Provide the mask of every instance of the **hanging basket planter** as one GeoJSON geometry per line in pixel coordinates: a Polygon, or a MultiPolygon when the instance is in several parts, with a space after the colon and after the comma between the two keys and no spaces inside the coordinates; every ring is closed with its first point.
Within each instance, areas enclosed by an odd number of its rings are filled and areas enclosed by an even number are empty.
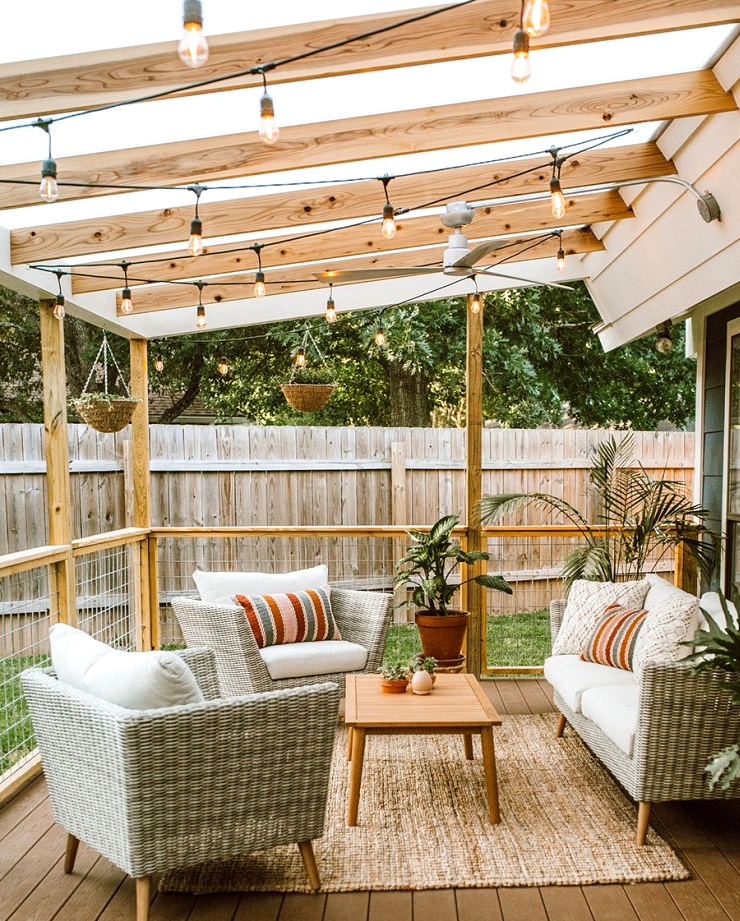
{"type": "Polygon", "coordinates": [[[134,411],[140,400],[132,397],[108,343],[104,333],[103,340],[81,395],[70,402],[85,422],[97,431],[108,433],[120,431],[131,421],[134,411]],[[125,391],[125,397],[108,393],[108,364],[109,358],[125,391]],[[87,389],[93,376],[96,367],[102,359],[104,392],[87,393],[87,389]]]}
{"type": "Polygon", "coordinates": [[[295,409],[302,412],[314,412],[323,408],[330,398],[335,388],[335,384],[315,383],[300,383],[294,382],[281,385],[281,390],[289,404],[295,409]]]}

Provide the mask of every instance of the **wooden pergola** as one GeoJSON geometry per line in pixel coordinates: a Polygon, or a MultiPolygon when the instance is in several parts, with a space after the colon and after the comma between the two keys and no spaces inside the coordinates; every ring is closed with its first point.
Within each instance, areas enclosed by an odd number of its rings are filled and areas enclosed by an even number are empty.
{"type": "MultiPolygon", "coordinates": [[[[601,312],[603,345],[609,349],[712,303],[714,309],[737,294],[740,221],[736,208],[740,155],[740,119],[736,97],[740,70],[737,3],[724,0],[588,0],[551,3],[552,25],[547,34],[532,40],[533,68],[559,49],[572,55],[610,41],[624,44],[623,72],[609,82],[580,72],[557,87],[521,92],[506,78],[481,97],[479,84],[458,78],[469,65],[499,67],[509,57],[520,4],[501,0],[474,0],[434,11],[433,7],[209,37],[210,59],[197,73],[182,67],[172,42],[1,65],[0,121],[45,119],[52,141],[61,116],[119,104],[120,137],[126,139],[140,114],[174,96],[181,112],[204,99],[240,111],[244,93],[268,81],[273,97],[306,83],[316,89],[311,121],[282,126],[278,144],[267,147],[241,117],[238,132],[202,137],[173,123],[173,133],[191,135],[164,143],[100,150],[94,138],[85,153],[57,154],[59,202],[45,205],[36,224],[16,210],[37,206],[40,159],[0,165],[3,210],[9,229],[0,229],[0,283],[40,301],[49,495],[49,539],[52,544],[70,543],[63,323],[52,316],[58,290],[64,292],[67,312],[130,339],[132,395],[142,398],[132,423],[135,526],[149,527],[148,341],[195,332],[195,307],[202,298],[210,329],[234,328],[322,314],[328,280],[314,275],[368,267],[398,270],[390,281],[333,281],[338,310],[365,310],[428,297],[451,279],[440,268],[448,231],[438,219],[445,203],[465,199],[476,207],[476,219],[467,230],[471,245],[495,238],[505,245],[485,263],[517,278],[475,274],[480,291],[583,278],[601,312]],[[356,99],[357,114],[329,120],[330,104],[320,104],[329,84],[376,75],[423,84],[425,70],[454,66],[456,101],[416,107],[356,99]],[[630,42],[700,31],[719,26],[709,63],[682,71],[680,59],[655,76],[631,76],[630,42]],[[267,193],[225,186],[293,175],[306,184],[267,193]],[[206,240],[203,254],[193,258],[184,246],[197,202],[206,240]],[[556,166],[565,194],[565,217],[552,217],[548,187],[556,166]],[[385,190],[397,211],[397,234],[390,240],[379,234],[385,190]],[[165,207],[136,206],[147,188],[172,199],[165,207]],[[723,216],[697,214],[697,202],[707,208],[706,190],[716,197],[723,216]],[[261,264],[270,296],[255,299],[252,283],[261,264]],[[418,265],[439,266],[439,274],[404,277],[401,271],[418,265]],[[124,280],[132,290],[133,312],[121,310],[124,280]],[[434,154],[442,165],[433,169],[413,165],[434,154]],[[561,247],[567,256],[566,272],[557,271],[555,256],[561,247]],[[525,156],[496,153],[524,141],[525,156]],[[67,215],[75,202],[81,216],[55,220],[57,208],[67,215]],[[116,214],[116,195],[126,194],[127,207],[116,214]],[[330,166],[339,178],[326,180],[330,166]]],[[[483,315],[467,311],[468,546],[478,548],[482,534],[470,523],[481,482],[481,350],[483,315]]],[[[470,275],[446,293],[472,295],[470,275]]],[[[62,595],[73,606],[73,584],[62,579],[62,595]]],[[[481,600],[470,597],[471,612],[480,619],[481,600]]],[[[469,651],[472,665],[481,659],[474,645],[469,651]]]]}

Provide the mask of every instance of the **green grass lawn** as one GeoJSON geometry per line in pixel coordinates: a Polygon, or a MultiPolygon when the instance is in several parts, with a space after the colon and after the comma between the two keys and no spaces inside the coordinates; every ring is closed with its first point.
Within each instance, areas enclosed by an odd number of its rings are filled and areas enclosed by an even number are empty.
{"type": "MultiPolygon", "coordinates": [[[[488,617],[486,643],[487,667],[541,666],[550,652],[549,614],[546,608],[538,611],[488,617]]],[[[407,664],[421,649],[418,632],[414,624],[391,625],[389,630],[383,664],[407,664]]]]}
{"type": "Polygon", "coordinates": [[[19,677],[22,671],[35,665],[49,664],[48,656],[38,655],[36,656],[19,656],[0,660],[0,774],[6,772],[19,760],[31,752],[35,747],[32,728],[25,701],[21,689],[19,677]]]}

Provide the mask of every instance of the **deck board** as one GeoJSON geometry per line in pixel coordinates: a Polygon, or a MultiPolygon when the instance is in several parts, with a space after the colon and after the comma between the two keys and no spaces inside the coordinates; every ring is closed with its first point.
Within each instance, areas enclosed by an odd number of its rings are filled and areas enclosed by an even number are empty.
{"type": "MultiPolygon", "coordinates": [[[[479,921],[550,921],[563,918],[573,921],[660,921],[740,921],[740,801],[711,801],[703,803],[667,803],[654,806],[653,820],[657,831],[674,847],[693,875],[690,881],[596,886],[510,888],[337,893],[312,895],[268,893],[227,894],[204,896],[153,892],[151,921],[394,921],[479,921]]],[[[130,878],[82,844],[73,876],[62,873],[65,834],[54,826],[45,784],[41,778],[19,793],[0,813],[0,921],[134,921],[134,887],[130,878]]],[[[547,712],[552,708],[549,687],[543,680],[507,679],[482,682],[486,694],[501,714],[547,712]]]]}

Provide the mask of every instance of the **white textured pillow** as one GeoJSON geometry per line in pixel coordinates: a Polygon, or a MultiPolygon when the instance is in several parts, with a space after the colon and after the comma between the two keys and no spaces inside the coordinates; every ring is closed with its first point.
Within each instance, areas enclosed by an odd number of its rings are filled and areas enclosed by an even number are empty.
{"type": "Polygon", "coordinates": [[[698,625],[699,607],[699,599],[680,590],[659,604],[650,608],[636,640],[633,656],[634,671],[639,675],[647,661],[673,662],[683,658],[690,653],[689,647],[682,645],[684,641],[693,637],[698,625]]]}
{"type": "MultiPolygon", "coordinates": [[[[705,630],[709,630],[709,623],[707,618],[711,618],[720,628],[724,630],[726,626],[725,615],[721,603],[719,594],[716,592],[706,592],[700,597],[699,628],[705,630]]],[[[738,612],[736,606],[726,598],[726,602],[731,619],[736,627],[738,624],[738,612]]]]}
{"type": "Polygon", "coordinates": [[[197,570],[192,574],[202,601],[233,606],[235,595],[268,595],[278,593],[285,593],[320,588],[328,583],[328,567],[322,564],[311,568],[283,573],[239,572],[209,572],[197,570]]]}
{"type": "Polygon", "coordinates": [[[617,603],[628,609],[635,610],[641,608],[648,590],[648,582],[644,580],[615,583],[611,582],[597,582],[586,580],[575,580],[571,586],[563,616],[561,627],[553,644],[553,655],[580,655],[581,651],[602,617],[605,609],[610,604],[617,603]]]}
{"type": "Polygon", "coordinates": [[[143,710],[202,702],[204,698],[193,674],[183,659],[175,654],[167,651],[129,652],[114,649],[83,632],[66,624],[55,624],[50,629],[50,640],[52,663],[60,680],[95,696],[128,709],[143,710]]]}

